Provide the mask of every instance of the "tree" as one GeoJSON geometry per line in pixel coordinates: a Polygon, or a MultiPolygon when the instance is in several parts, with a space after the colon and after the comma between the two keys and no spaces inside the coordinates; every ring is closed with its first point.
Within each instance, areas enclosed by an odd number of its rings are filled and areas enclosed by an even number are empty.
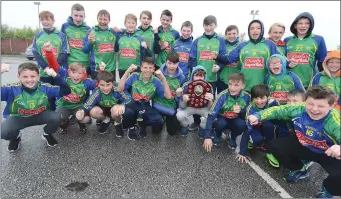
{"type": "Polygon", "coordinates": [[[7,39],[11,38],[28,39],[33,39],[35,35],[36,34],[40,31],[37,27],[34,31],[31,27],[24,26],[23,28],[14,28],[9,26],[5,24],[4,24],[2,25],[1,26],[1,38],[7,39]]]}

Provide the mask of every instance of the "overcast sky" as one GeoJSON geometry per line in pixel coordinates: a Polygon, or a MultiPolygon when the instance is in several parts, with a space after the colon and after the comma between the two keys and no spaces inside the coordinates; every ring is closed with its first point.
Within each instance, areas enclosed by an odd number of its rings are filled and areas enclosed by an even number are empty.
{"type": "MultiPolygon", "coordinates": [[[[153,15],[152,25],[155,27],[160,24],[159,18],[162,10],[169,9],[173,14],[173,27],[179,31],[182,23],[187,20],[191,21],[194,26],[193,36],[196,37],[203,33],[203,29],[202,25],[204,17],[211,14],[216,16],[218,22],[218,26],[215,32],[223,33],[228,25],[234,24],[238,26],[241,32],[246,32],[249,23],[252,19],[251,10],[259,10],[259,14],[255,18],[262,20],[265,25],[265,37],[267,37],[268,30],[272,23],[279,22],[285,24],[287,28],[284,37],[291,35],[290,26],[296,16],[302,12],[308,11],[315,17],[315,27],[313,33],[324,36],[328,50],[335,49],[340,43],[340,1],[307,1],[303,2],[295,1],[275,1],[271,2],[265,1],[252,2],[222,1],[196,1],[175,1],[171,2],[165,1],[82,1],[41,1],[40,10],[48,10],[55,14],[55,25],[60,28],[70,14],[71,6],[75,3],[79,3],[84,6],[86,13],[86,21],[89,26],[93,26],[97,23],[96,18],[98,10],[107,9],[111,15],[111,26],[115,26],[124,27],[124,16],[129,13],[135,14],[139,19],[139,15],[142,10],[150,10],[153,15]]],[[[22,27],[25,25],[33,27],[38,27],[38,7],[31,1],[1,1],[1,23],[16,27],[22,27]]]]}

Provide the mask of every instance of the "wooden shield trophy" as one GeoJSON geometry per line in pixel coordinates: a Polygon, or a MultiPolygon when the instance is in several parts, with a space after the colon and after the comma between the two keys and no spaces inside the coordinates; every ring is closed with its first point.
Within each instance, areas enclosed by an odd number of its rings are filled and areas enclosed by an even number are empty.
{"type": "Polygon", "coordinates": [[[208,103],[208,100],[205,99],[205,94],[211,92],[211,87],[208,82],[207,82],[200,80],[195,80],[197,81],[192,81],[192,82],[188,84],[188,88],[186,93],[189,97],[188,105],[191,107],[196,108],[201,108],[205,107],[208,103]]]}

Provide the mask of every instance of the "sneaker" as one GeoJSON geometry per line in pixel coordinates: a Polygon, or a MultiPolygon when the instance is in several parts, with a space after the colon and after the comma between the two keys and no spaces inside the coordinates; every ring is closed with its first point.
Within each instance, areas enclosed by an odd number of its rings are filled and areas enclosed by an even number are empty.
{"type": "Polygon", "coordinates": [[[80,132],[84,134],[85,132],[86,134],[87,130],[86,124],[82,123],[79,123],[80,131],[80,132]]]}
{"type": "Polygon", "coordinates": [[[138,135],[137,128],[138,127],[134,126],[128,129],[128,131],[127,136],[129,140],[136,140],[138,139],[138,135]]]}
{"type": "Polygon", "coordinates": [[[334,196],[330,194],[326,189],[324,185],[322,185],[322,187],[321,191],[316,194],[316,198],[331,198],[334,196]]]}
{"type": "Polygon", "coordinates": [[[67,134],[67,127],[65,128],[59,127],[60,134],[67,134]]]}
{"type": "Polygon", "coordinates": [[[117,137],[119,137],[120,138],[124,136],[124,133],[122,128],[122,124],[117,124],[119,125],[115,125],[116,138],[117,137]]]}
{"type": "Polygon", "coordinates": [[[100,125],[99,130],[99,134],[106,134],[107,133],[109,128],[112,124],[111,122],[106,122],[108,123],[102,122],[100,125]]]}
{"type": "Polygon", "coordinates": [[[278,161],[272,154],[268,153],[266,153],[266,158],[268,159],[268,163],[272,166],[276,168],[279,168],[280,165],[278,161]]]}
{"type": "Polygon", "coordinates": [[[181,136],[187,136],[188,134],[189,128],[187,127],[183,127],[181,131],[181,136]]]}
{"type": "Polygon", "coordinates": [[[91,117],[87,123],[88,124],[92,124],[92,119],[91,117]]]}
{"type": "Polygon", "coordinates": [[[254,148],[253,143],[252,144],[249,140],[248,143],[248,149],[250,150],[254,148]]]}
{"type": "Polygon", "coordinates": [[[232,139],[230,139],[229,142],[229,148],[233,150],[235,150],[237,146],[236,141],[232,139]]]}
{"type": "Polygon", "coordinates": [[[8,151],[10,152],[14,152],[19,149],[20,141],[21,141],[21,137],[19,137],[13,140],[10,140],[8,147],[8,151]]]}
{"type": "Polygon", "coordinates": [[[57,145],[58,144],[57,140],[52,136],[54,135],[44,134],[43,133],[42,138],[47,141],[47,145],[51,147],[53,147],[57,145]]]}
{"type": "Polygon", "coordinates": [[[197,130],[199,127],[199,125],[194,122],[190,125],[189,124],[188,130],[191,131],[197,130]]]}
{"type": "Polygon", "coordinates": [[[96,125],[100,125],[102,122],[102,121],[97,119],[96,121],[96,125]]]}
{"type": "Polygon", "coordinates": [[[69,119],[69,124],[72,125],[78,122],[77,121],[77,120],[75,116],[73,115],[71,115],[69,119]]]}
{"type": "Polygon", "coordinates": [[[285,179],[287,182],[292,183],[297,182],[302,179],[306,178],[310,175],[308,173],[304,168],[302,172],[302,170],[289,171],[288,175],[285,179]]]}
{"type": "Polygon", "coordinates": [[[306,170],[308,170],[310,167],[314,162],[309,160],[302,160],[302,164],[303,163],[306,170]]]}
{"type": "Polygon", "coordinates": [[[220,138],[216,137],[214,137],[214,139],[212,141],[214,146],[219,147],[220,147],[220,138]]]}

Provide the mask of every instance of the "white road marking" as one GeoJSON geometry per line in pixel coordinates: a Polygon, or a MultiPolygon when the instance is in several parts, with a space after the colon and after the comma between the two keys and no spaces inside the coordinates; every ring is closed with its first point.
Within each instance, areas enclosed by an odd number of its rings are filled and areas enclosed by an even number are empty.
{"type": "MultiPolygon", "coordinates": [[[[268,174],[256,164],[252,161],[249,161],[249,165],[267,184],[283,198],[292,198],[289,193],[285,191],[285,189],[281,187],[279,183],[268,174]]],[[[241,138],[241,134],[239,137],[238,135],[236,139],[237,147],[235,151],[237,153],[239,153],[239,147],[241,138]]]]}

